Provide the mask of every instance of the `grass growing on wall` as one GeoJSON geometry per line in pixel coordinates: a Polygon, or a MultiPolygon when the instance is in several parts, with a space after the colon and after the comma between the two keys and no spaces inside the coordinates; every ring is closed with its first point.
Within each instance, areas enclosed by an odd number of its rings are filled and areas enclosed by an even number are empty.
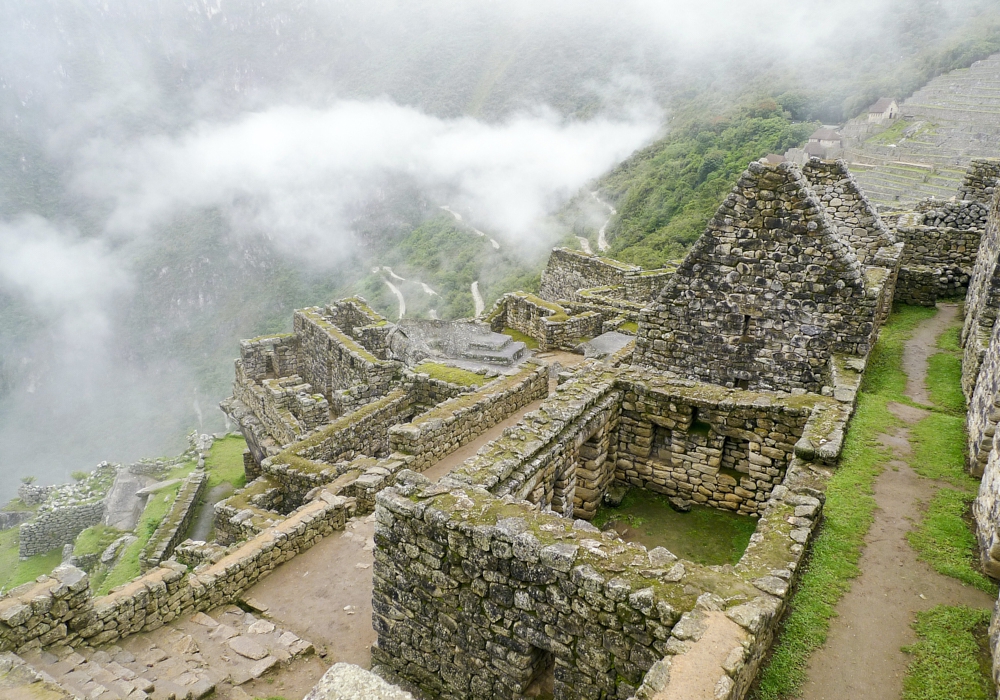
{"type": "Polygon", "coordinates": [[[903,649],[914,656],[904,681],[903,700],[987,700],[994,697],[990,681],[990,663],[988,650],[981,647],[978,640],[984,638],[991,614],[989,610],[965,607],[938,606],[917,614],[917,621],[913,626],[919,639],[916,643],[903,649]]]}
{"type": "Polygon", "coordinates": [[[890,401],[908,402],[904,395],[906,376],[902,369],[903,345],[918,323],[934,315],[935,310],[921,307],[899,307],[890,317],[870,357],[867,372],[859,394],[857,409],[846,438],[839,466],[828,484],[823,525],[813,544],[811,560],[790,603],[790,611],[768,664],[761,674],[756,696],[761,700],[775,700],[793,697],[804,681],[807,663],[811,653],[825,642],[834,607],[850,586],[850,580],[859,574],[858,563],[866,534],[874,518],[875,502],[873,495],[874,481],[890,458],[887,450],[878,443],[876,436],[899,423],[886,407],[890,401]]]}

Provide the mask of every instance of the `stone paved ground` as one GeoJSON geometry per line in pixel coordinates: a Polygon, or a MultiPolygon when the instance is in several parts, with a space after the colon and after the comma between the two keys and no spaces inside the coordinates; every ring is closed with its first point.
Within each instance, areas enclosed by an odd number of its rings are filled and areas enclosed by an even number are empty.
{"type": "Polygon", "coordinates": [[[27,653],[21,656],[35,668],[49,674],[67,690],[89,700],[169,700],[198,699],[215,692],[214,698],[222,700],[244,700],[249,694],[237,688],[304,657],[314,651],[311,643],[259,616],[246,612],[235,606],[226,606],[209,614],[199,613],[152,632],[133,635],[120,644],[97,649],[72,649],[65,647],[27,653]]]}

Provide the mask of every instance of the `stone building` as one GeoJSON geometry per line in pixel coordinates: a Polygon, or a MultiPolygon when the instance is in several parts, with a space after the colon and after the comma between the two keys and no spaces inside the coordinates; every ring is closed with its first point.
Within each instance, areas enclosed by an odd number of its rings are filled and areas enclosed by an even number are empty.
{"type": "Polygon", "coordinates": [[[896,100],[891,98],[882,97],[869,107],[867,117],[869,122],[882,122],[897,118],[900,114],[899,106],[896,100]]]}
{"type": "Polygon", "coordinates": [[[641,312],[635,362],[693,379],[731,387],[830,392],[834,356],[863,357],[869,352],[886,299],[891,298],[890,269],[863,265],[848,241],[844,240],[798,168],[789,162],[773,166],[755,162],[750,165],[682,264],[661,291],[657,303],[641,312]]]}

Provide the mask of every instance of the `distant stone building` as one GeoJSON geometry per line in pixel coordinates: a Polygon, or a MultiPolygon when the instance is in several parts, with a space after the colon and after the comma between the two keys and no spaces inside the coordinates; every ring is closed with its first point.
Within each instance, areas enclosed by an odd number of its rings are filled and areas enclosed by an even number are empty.
{"type": "Polygon", "coordinates": [[[869,107],[868,112],[868,122],[882,122],[888,120],[897,118],[900,113],[898,104],[895,99],[882,97],[869,107]]]}

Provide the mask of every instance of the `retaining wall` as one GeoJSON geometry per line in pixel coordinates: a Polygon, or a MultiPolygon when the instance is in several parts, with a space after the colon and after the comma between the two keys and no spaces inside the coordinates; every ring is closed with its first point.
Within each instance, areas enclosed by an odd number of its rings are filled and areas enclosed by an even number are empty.
{"type": "Polygon", "coordinates": [[[577,290],[605,286],[624,286],[627,273],[639,272],[640,268],[608,258],[566,248],[555,248],[551,252],[545,269],[542,274],[539,295],[544,300],[555,302],[561,300],[577,300],[577,290]]]}
{"type": "Polygon", "coordinates": [[[154,630],[180,616],[234,602],[250,587],[278,566],[345,525],[346,519],[355,513],[354,500],[325,492],[273,527],[266,530],[217,562],[189,573],[186,567],[174,561],[166,562],[105,597],[92,598],[87,575],[75,567],[63,566],[54,571],[52,577],[14,589],[0,601],[0,651],[15,651],[55,644],[96,646],[111,643],[137,632],[154,630]]]}
{"type": "Polygon", "coordinates": [[[388,432],[389,446],[392,451],[414,457],[411,469],[421,471],[507,418],[524,406],[548,394],[548,371],[546,367],[531,363],[514,377],[504,377],[484,386],[474,393],[451,399],[416,417],[410,423],[392,426],[388,432]]]}
{"type": "Polygon", "coordinates": [[[196,512],[208,481],[208,474],[202,470],[195,470],[184,480],[170,509],[153,534],[141,553],[139,561],[143,571],[157,566],[171,555],[175,547],[183,540],[196,512]]]}
{"type": "Polygon", "coordinates": [[[95,503],[63,506],[51,511],[40,511],[34,520],[20,524],[19,545],[19,556],[23,559],[37,554],[41,554],[74,542],[76,538],[84,529],[102,523],[105,511],[105,505],[103,500],[95,503]]]}

